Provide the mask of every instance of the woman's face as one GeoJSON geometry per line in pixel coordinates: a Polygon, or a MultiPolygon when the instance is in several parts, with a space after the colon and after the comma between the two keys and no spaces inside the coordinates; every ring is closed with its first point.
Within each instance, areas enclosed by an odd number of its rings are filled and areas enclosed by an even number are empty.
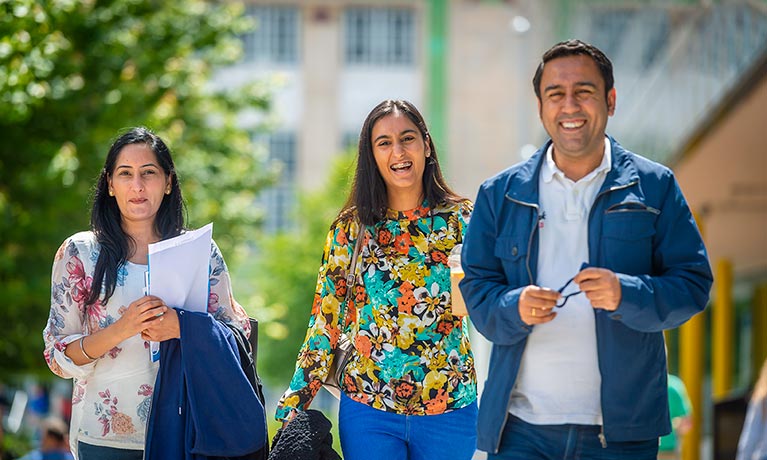
{"type": "Polygon", "coordinates": [[[156,216],[165,194],[170,192],[171,183],[170,179],[159,165],[155,154],[146,144],[129,144],[122,148],[117,157],[114,168],[108,180],[109,192],[114,197],[120,210],[124,224],[148,223],[153,225],[156,216]]]}
{"type": "Polygon", "coordinates": [[[390,208],[397,210],[406,210],[419,206],[423,193],[423,175],[427,156],[431,155],[428,145],[417,126],[404,114],[397,111],[387,115],[375,122],[371,131],[371,138],[373,154],[379,171],[386,185],[389,204],[390,208]]]}

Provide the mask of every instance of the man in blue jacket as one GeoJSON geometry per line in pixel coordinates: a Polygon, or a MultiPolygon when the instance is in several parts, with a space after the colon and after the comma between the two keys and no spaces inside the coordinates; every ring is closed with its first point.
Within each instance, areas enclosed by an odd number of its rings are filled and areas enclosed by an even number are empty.
{"type": "Polygon", "coordinates": [[[480,188],[461,254],[465,276],[460,286],[475,327],[493,343],[488,379],[481,399],[478,427],[478,448],[490,452],[489,459],[656,459],[659,437],[670,432],[663,330],[677,327],[705,308],[713,278],[702,238],[671,170],[628,151],[605,133],[608,117],[614,114],[616,99],[611,62],[599,49],[575,39],[557,44],[545,53],[533,79],[541,120],[551,139],[535,155],[487,180],[480,188]]]}

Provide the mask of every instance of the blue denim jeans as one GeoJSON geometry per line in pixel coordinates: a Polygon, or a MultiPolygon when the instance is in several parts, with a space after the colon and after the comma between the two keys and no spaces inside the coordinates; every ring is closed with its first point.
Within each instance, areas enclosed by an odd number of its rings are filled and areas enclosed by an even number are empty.
{"type": "Polygon", "coordinates": [[[98,446],[78,442],[78,460],[143,460],[143,450],[129,450],[98,446]]]}
{"type": "Polygon", "coordinates": [[[342,394],[339,413],[339,431],[344,460],[470,460],[476,449],[476,436],[477,402],[463,408],[439,415],[401,415],[383,411],[355,401],[342,394]]]}
{"type": "Polygon", "coordinates": [[[598,435],[601,430],[599,426],[566,424],[560,425],[532,425],[510,414],[503,433],[499,453],[487,455],[489,460],[655,460],[658,452],[658,439],[633,442],[607,442],[607,446],[603,448],[598,435]]]}

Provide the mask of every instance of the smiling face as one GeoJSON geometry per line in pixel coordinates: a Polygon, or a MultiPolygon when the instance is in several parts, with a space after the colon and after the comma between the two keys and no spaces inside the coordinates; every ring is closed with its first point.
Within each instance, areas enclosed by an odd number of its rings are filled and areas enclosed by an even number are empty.
{"type": "Polygon", "coordinates": [[[396,210],[405,210],[412,209],[418,206],[423,197],[423,175],[427,156],[431,154],[428,145],[417,126],[404,114],[397,111],[378,119],[371,129],[372,150],[377,166],[387,188],[388,206],[396,210]]]}
{"type": "Polygon", "coordinates": [[[144,224],[154,225],[154,221],[163,199],[164,195],[170,192],[171,183],[170,178],[159,165],[155,153],[144,143],[126,145],[118,154],[114,169],[108,179],[110,195],[114,196],[121,213],[123,226],[129,226],[144,224]]]}
{"type": "Polygon", "coordinates": [[[614,114],[616,95],[614,87],[605,96],[605,84],[596,64],[591,57],[583,55],[572,55],[553,59],[545,64],[540,83],[541,96],[539,102],[539,114],[545,129],[553,141],[555,162],[562,169],[564,163],[585,163],[596,167],[601,159],[604,148],[605,130],[608,118],[614,114]]]}

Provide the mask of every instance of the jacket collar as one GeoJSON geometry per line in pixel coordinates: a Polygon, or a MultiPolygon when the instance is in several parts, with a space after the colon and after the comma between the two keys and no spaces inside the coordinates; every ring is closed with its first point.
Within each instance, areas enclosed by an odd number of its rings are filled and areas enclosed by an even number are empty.
{"type": "MultiPolygon", "coordinates": [[[[508,181],[505,196],[509,199],[536,207],[539,200],[539,177],[542,165],[545,160],[546,152],[552,142],[550,138],[532,157],[518,166],[508,181]]],[[[636,170],[631,153],[623,148],[614,138],[608,135],[611,147],[612,167],[606,176],[599,193],[610,189],[624,187],[639,180],[639,176],[636,170]]]]}

